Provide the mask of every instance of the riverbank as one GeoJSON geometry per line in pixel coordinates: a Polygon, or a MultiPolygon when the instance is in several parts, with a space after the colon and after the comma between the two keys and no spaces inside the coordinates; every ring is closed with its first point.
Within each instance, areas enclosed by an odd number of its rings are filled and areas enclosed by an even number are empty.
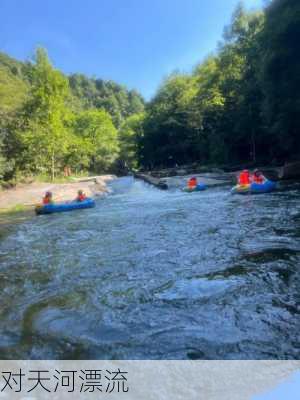
{"type": "Polygon", "coordinates": [[[144,181],[160,189],[164,189],[182,186],[182,179],[186,180],[193,176],[197,177],[197,179],[208,186],[222,186],[228,184],[234,184],[240,171],[245,168],[254,170],[256,168],[260,169],[269,180],[276,181],[288,181],[290,180],[300,182],[300,162],[294,162],[292,163],[287,163],[283,166],[279,167],[250,165],[241,165],[229,168],[224,166],[219,168],[211,166],[199,166],[197,163],[178,167],[167,168],[149,171],[142,171],[134,174],[135,177],[144,181]]]}
{"type": "Polygon", "coordinates": [[[135,174],[134,177],[162,190],[182,188],[186,183],[187,180],[193,176],[197,178],[198,181],[204,184],[209,187],[223,186],[232,184],[233,185],[236,180],[235,174],[225,173],[220,173],[209,172],[205,173],[198,173],[183,175],[167,176],[163,178],[156,178],[149,174],[135,174]]]}
{"type": "Polygon", "coordinates": [[[53,193],[54,201],[59,202],[71,200],[75,198],[78,190],[83,190],[86,194],[88,196],[94,197],[103,195],[108,192],[107,183],[116,178],[114,175],[104,175],[99,176],[74,179],[74,182],[66,183],[45,183],[35,182],[28,184],[19,184],[15,187],[10,189],[0,191],[0,213],[15,212],[22,211],[33,208],[37,204],[40,202],[45,192],[50,191],[53,193]]]}

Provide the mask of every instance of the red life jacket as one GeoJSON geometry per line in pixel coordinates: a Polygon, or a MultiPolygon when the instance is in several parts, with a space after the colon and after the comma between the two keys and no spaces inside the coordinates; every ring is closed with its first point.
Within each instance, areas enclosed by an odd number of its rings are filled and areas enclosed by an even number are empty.
{"type": "Polygon", "coordinates": [[[253,182],[258,184],[262,184],[264,181],[264,180],[263,176],[254,174],[252,177],[253,182]]]}
{"type": "Polygon", "coordinates": [[[46,205],[51,203],[51,199],[48,197],[44,197],[43,200],[43,204],[46,205]]]}
{"type": "Polygon", "coordinates": [[[238,181],[239,185],[249,185],[250,183],[250,176],[249,172],[241,172],[239,176],[238,181]]]}
{"type": "Polygon", "coordinates": [[[84,194],[80,194],[82,195],[78,195],[77,200],[77,201],[81,201],[80,202],[85,200],[86,199],[86,195],[84,194]]]}

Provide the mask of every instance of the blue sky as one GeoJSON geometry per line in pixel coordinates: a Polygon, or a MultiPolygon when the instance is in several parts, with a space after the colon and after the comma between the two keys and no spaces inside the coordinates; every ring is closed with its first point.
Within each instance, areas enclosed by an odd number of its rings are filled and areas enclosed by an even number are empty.
{"type": "Polygon", "coordinates": [[[263,394],[253,397],[253,400],[299,400],[300,386],[300,373],[297,372],[290,377],[284,382],[277,386],[277,387],[270,390],[263,394]]]}
{"type": "MultiPolygon", "coordinates": [[[[22,60],[30,58],[38,45],[46,47],[52,62],[66,73],[79,72],[92,76],[114,80],[131,88],[137,88],[147,99],[153,94],[164,77],[175,70],[190,71],[193,66],[216,48],[217,43],[221,38],[224,26],[229,23],[233,11],[239,0],[25,0],[0,0],[1,23],[0,28],[0,50],[22,60]]],[[[263,0],[244,0],[244,4],[250,8],[262,6],[263,0]]]]}

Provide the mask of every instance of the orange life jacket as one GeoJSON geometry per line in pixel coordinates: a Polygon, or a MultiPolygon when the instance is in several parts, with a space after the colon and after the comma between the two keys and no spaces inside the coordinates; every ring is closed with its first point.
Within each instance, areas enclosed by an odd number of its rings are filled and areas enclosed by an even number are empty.
{"type": "Polygon", "coordinates": [[[238,181],[239,185],[249,185],[250,183],[250,176],[249,172],[241,172],[239,176],[239,177],[238,181]]]}
{"type": "Polygon", "coordinates": [[[189,179],[188,183],[188,187],[191,188],[195,188],[193,187],[197,186],[197,180],[193,179],[189,179]]]}

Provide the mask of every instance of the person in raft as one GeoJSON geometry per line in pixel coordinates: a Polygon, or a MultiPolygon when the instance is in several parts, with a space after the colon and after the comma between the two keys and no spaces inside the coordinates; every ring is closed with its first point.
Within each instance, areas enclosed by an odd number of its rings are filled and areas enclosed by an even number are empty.
{"type": "Polygon", "coordinates": [[[187,187],[190,189],[194,189],[197,185],[197,179],[196,177],[192,177],[188,180],[187,185],[187,187]]]}
{"type": "Polygon", "coordinates": [[[77,196],[76,201],[80,202],[84,201],[87,197],[83,191],[81,190],[79,190],[77,196]]]}
{"type": "Polygon", "coordinates": [[[257,169],[255,169],[253,174],[251,178],[251,181],[254,183],[259,184],[263,184],[266,180],[265,176],[262,173],[262,172],[257,169]]]}
{"type": "Polygon", "coordinates": [[[250,170],[243,170],[239,175],[238,180],[238,184],[241,186],[246,186],[250,185],[251,181],[251,177],[249,171],[250,170]]]}
{"type": "Polygon", "coordinates": [[[43,199],[43,205],[53,204],[53,197],[52,192],[48,191],[47,191],[44,196],[43,199]]]}

